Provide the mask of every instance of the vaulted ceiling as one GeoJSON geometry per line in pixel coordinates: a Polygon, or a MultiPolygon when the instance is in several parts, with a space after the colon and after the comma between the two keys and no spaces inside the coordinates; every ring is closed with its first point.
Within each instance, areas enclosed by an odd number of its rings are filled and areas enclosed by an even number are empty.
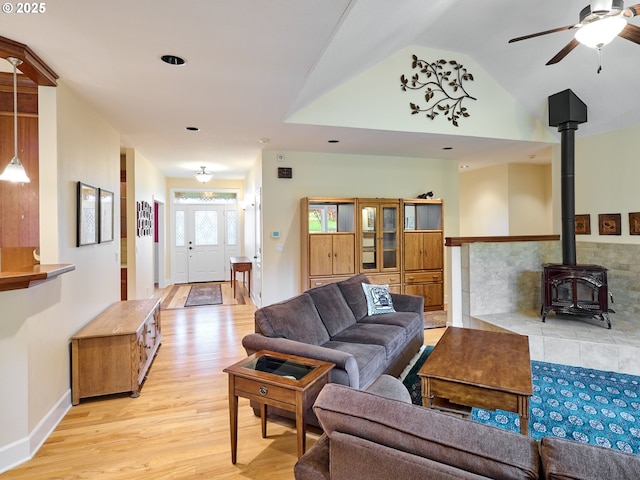
{"type": "MultiPolygon", "coordinates": [[[[122,137],[122,145],[135,148],[169,177],[188,177],[203,164],[220,178],[242,178],[263,149],[358,153],[443,158],[476,166],[502,162],[549,162],[549,143],[474,136],[462,125],[444,131],[432,131],[428,118],[414,119],[424,125],[423,131],[364,128],[287,122],[288,118],[410,46],[465,55],[513,98],[514,103],[557,138],[557,132],[547,126],[547,97],[569,87],[589,106],[589,123],[580,126],[578,135],[587,136],[640,124],[640,110],[635,87],[640,76],[640,46],[618,37],[602,51],[603,72],[599,73],[597,52],[581,45],[557,65],[544,64],[574,37],[571,31],[560,32],[508,45],[509,38],[577,23],[587,0],[532,0],[528,1],[410,0],[111,0],[97,3],[84,0],[44,1],[44,13],[1,13],[0,35],[28,45],[59,76],[59,80],[88,101],[122,137]],[[172,67],[159,60],[164,53],[184,57],[186,65],[172,67]],[[189,125],[201,129],[196,132],[185,130],[189,125]]],[[[395,95],[400,87],[399,72],[390,88],[395,95]]],[[[637,16],[629,21],[640,26],[637,16]]]]}

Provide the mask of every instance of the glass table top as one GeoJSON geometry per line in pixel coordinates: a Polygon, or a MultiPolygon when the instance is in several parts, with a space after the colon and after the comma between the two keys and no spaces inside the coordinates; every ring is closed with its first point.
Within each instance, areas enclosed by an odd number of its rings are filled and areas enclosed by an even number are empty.
{"type": "Polygon", "coordinates": [[[264,355],[249,362],[242,367],[245,368],[267,373],[268,373],[295,380],[300,380],[310,372],[316,368],[315,366],[309,366],[298,363],[294,361],[275,357],[270,355],[264,355]]]}

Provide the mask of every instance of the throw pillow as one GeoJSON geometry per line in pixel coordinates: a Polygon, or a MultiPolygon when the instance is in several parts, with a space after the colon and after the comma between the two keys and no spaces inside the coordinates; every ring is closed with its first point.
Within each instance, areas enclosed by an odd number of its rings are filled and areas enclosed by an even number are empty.
{"type": "Polygon", "coordinates": [[[364,291],[367,302],[368,316],[386,313],[395,312],[391,296],[388,285],[380,285],[363,283],[362,287],[364,291]]]}

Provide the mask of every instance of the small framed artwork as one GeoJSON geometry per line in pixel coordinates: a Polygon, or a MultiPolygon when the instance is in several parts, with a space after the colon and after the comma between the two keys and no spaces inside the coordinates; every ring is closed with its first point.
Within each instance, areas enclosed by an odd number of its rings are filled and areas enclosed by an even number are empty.
{"type": "Polygon", "coordinates": [[[598,218],[599,230],[599,235],[621,235],[621,214],[599,214],[598,218]]]}
{"type": "Polygon", "coordinates": [[[591,233],[590,218],[590,214],[575,214],[575,233],[583,235],[590,235],[591,233]]]}
{"type": "Polygon", "coordinates": [[[635,212],[633,213],[629,213],[629,231],[630,235],[640,235],[640,212],[635,212]]]}
{"type": "Polygon", "coordinates": [[[114,193],[108,190],[100,189],[99,192],[99,222],[100,226],[99,235],[99,243],[109,242],[114,240],[114,193]]]}
{"type": "Polygon", "coordinates": [[[99,193],[98,188],[89,185],[82,182],[78,182],[77,187],[77,246],[89,245],[98,243],[98,197],[99,193]]]}

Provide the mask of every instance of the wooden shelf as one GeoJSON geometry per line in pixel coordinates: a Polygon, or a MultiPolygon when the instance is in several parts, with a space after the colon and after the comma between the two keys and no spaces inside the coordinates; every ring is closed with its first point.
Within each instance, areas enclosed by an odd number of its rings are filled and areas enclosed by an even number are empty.
{"type": "Polygon", "coordinates": [[[29,288],[33,286],[52,279],[62,274],[75,270],[75,266],[71,264],[53,264],[49,265],[34,265],[30,268],[22,269],[18,271],[12,271],[0,272],[0,291],[4,291],[29,288]]]}

